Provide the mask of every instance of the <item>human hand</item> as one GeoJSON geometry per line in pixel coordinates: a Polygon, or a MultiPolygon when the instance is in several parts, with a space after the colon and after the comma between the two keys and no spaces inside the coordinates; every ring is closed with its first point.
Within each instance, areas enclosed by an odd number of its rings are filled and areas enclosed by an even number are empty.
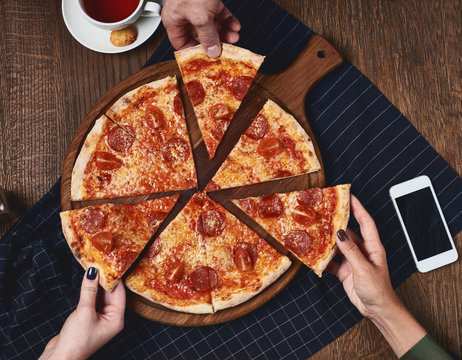
{"type": "Polygon", "coordinates": [[[332,262],[328,265],[327,270],[337,276],[341,282],[350,300],[365,317],[372,318],[381,316],[384,311],[399,301],[395,294],[390,281],[385,250],[382,244],[374,221],[367,211],[355,196],[351,194],[351,211],[359,224],[363,241],[356,233],[349,229],[341,230],[337,233],[337,245],[344,258],[341,263],[332,262]]]}
{"type": "Polygon", "coordinates": [[[85,359],[95,352],[123,329],[124,323],[124,315],[126,300],[124,287],[121,280],[111,293],[103,290],[101,294],[97,294],[98,288],[98,280],[99,276],[95,268],[90,268],[84,277],[81,288],[80,299],[75,311],[69,315],[62,328],[60,333],[52,339],[47,345],[40,359],[85,359]],[[100,309],[96,312],[96,306],[100,309]]]}
{"type": "Polygon", "coordinates": [[[221,0],[165,0],[161,15],[163,23],[167,31],[170,42],[176,50],[189,47],[201,43],[207,53],[211,57],[218,57],[221,52],[220,38],[223,42],[231,43],[238,42],[239,36],[238,32],[241,26],[238,20],[224,5],[221,0]]]}
{"type": "Polygon", "coordinates": [[[326,269],[337,276],[341,282],[350,300],[364,316],[370,318],[384,336],[399,358],[425,336],[426,331],[409,312],[394,293],[389,276],[385,250],[382,244],[374,221],[366,210],[355,196],[351,194],[351,209],[353,214],[360,226],[360,230],[363,240],[350,229],[340,230],[337,234],[337,245],[344,258],[341,263],[331,262],[326,269]]]}

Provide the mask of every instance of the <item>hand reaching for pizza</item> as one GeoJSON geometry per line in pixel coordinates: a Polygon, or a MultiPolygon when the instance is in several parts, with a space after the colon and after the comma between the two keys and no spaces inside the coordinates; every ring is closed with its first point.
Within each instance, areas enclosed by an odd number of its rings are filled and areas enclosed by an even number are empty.
{"type": "Polygon", "coordinates": [[[333,261],[328,265],[327,270],[337,276],[341,282],[350,300],[364,316],[368,317],[379,329],[390,344],[399,358],[425,336],[426,332],[408,311],[395,294],[390,281],[385,250],[381,242],[374,220],[356,197],[351,194],[351,211],[359,224],[363,240],[354,232],[349,229],[345,231],[341,230],[337,233],[337,245],[344,258],[342,262],[338,263],[333,261]]]}
{"type": "Polygon", "coordinates": [[[178,50],[184,48],[196,45],[200,42],[210,57],[218,57],[221,52],[220,39],[225,42],[230,43],[238,42],[239,36],[238,32],[241,27],[240,23],[224,5],[221,0],[166,0],[161,14],[162,20],[167,32],[170,41],[173,47],[178,50]]]}
{"type": "Polygon", "coordinates": [[[98,288],[98,275],[95,268],[90,268],[84,277],[81,289],[80,299],[76,309],[66,320],[59,334],[50,340],[45,349],[40,359],[86,359],[92,354],[105,344],[124,328],[124,315],[126,299],[123,283],[120,281],[111,293],[103,290],[101,294],[97,294],[98,288]]]}

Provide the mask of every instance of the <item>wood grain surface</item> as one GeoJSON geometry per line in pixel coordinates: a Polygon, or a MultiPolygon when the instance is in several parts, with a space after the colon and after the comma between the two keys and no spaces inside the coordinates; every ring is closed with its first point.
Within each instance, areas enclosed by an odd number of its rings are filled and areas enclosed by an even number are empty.
{"type": "MultiPolygon", "coordinates": [[[[71,180],[74,164],[88,134],[94,126],[95,121],[108,111],[113,104],[128,92],[144,84],[171,76],[177,77],[184,104],[184,110],[187,126],[191,140],[196,167],[199,189],[203,190],[236,143],[269,98],[295,115],[310,136],[321,164],[321,170],[310,174],[258,184],[248,187],[227,190],[209,194],[215,199],[238,216],[249,226],[256,231],[280,251],[292,258],[292,265],[283,275],[264,291],[243,304],[212,314],[203,315],[183,313],[167,309],[130,292],[128,296],[128,307],[137,313],[151,320],[171,325],[186,326],[201,326],[218,324],[238,318],[247,314],[265,303],[275,296],[294,278],[301,266],[300,262],[252,221],[241,213],[228,199],[238,198],[291,190],[299,190],[311,187],[325,187],[325,174],[318,146],[306,116],[304,100],[309,89],[318,81],[333,69],[341,64],[343,60],[339,53],[319,35],[314,35],[293,64],[280,74],[270,75],[261,75],[253,82],[219,146],[213,159],[209,160],[192,107],[177,64],[174,60],[163,62],[144,69],[132,75],[118,84],[103,95],[86,115],[79,126],[69,147],[63,167],[61,182],[61,209],[65,211],[99,203],[113,202],[122,203],[133,203],[157,197],[160,194],[113,199],[104,199],[85,201],[71,201],[71,180]]],[[[182,191],[177,205],[168,216],[157,233],[161,232],[176,215],[197,190],[182,191]]]]}
{"type": "MultiPolygon", "coordinates": [[[[69,34],[62,19],[60,2],[49,0],[30,0],[26,2],[2,0],[0,4],[0,152],[0,185],[13,193],[20,202],[30,207],[53,185],[60,175],[67,149],[75,132],[84,116],[102,95],[122,80],[138,71],[157,47],[165,34],[163,30],[157,31],[154,37],[140,47],[125,54],[109,55],[96,53],[83,47],[69,34]]],[[[407,118],[458,174],[462,176],[462,61],[460,40],[462,21],[462,5],[460,0],[309,0],[274,0],[282,7],[316,32],[322,35],[344,56],[364,73],[407,118]]],[[[446,349],[458,357],[462,357],[462,288],[462,261],[426,274],[415,273],[398,288],[398,295],[434,338],[446,349]]],[[[363,320],[350,330],[314,355],[311,359],[394,359],[393,353],[377,329],[367,320],[363,320]]],[[[462,233],[454,237],[458,251],[462,254],[462,233]]],[[[4,234],[12,224],[0,225],[0,234],[4,234]]]]}

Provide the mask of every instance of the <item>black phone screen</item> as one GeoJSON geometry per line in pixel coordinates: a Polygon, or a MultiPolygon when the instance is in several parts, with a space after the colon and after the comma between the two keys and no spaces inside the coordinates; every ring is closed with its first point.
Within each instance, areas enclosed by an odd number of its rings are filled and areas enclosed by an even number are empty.
{"type": "Polygon", "coordinates": [[[451,249],[452,247],[435,202],[430,188],[429,187],[398,197],[395,199],[417,258],[419,261],[433,256],[451,249]]]}

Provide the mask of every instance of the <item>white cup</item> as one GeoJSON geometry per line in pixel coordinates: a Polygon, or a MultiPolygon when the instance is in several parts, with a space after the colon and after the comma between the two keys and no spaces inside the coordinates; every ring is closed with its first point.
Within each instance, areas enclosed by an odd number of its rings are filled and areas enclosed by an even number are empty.
{"type": "Polygon", "coordinates": [[[81,10],[85,18],[93,25],[99,28],[106,30],[115,30],[122,29],[132,24],[137,21],[140,16],[144,16],[155,17],[160,16],[161,6],[157,3],[153,1],[149,1],[140,0],[138,5],[134,12],[126,18],[120,21],[111,23],[101,22],[94,19],[86,13],[83,3],[83,0],[79,0],[78,2],[81,10]]]}

